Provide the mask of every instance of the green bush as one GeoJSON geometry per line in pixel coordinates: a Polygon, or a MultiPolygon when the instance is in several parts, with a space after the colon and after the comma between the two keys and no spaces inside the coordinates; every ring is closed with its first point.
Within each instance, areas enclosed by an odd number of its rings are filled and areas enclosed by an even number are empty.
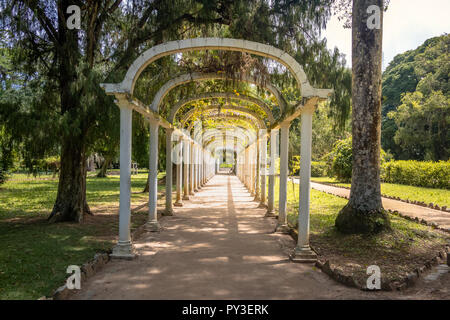
{"type": "Polygon", "coordinates": [[[298,156],[293,156],[293,157],[290,163],[290,171],[292,175],[299,175],[300,167],[300,156],[296,155],[298,156]]]}
{"type": "MultiPolygon", "coordinates": [[[[351,182],[352,174],[352,137],[347,138],[342,140],[337,141],[334,146],[332,152],[326,156],[329,159],[328,162],[331,162],[329,173],[333,176],[337,178],[338,181],[345,182],[351,182]]],[[[388,154],[383,150],[381,148],[381,155],[380,153],[381,163],[380,174],[383,175],[383,166],[386,162],[392,155],[388,154]]]]}
{"type": "Polygon", "coordinates": [[[0,168],[0,185],[6,182],[6,175],[5,171],[0,168]]]}
{"type": "MultiPolygon", "coordinates": [[[[312,161],[311,164],[311,176],[314,177],[321,177],[326,176],[328,171],[327,168],[328,167],[326,162],[318,161],[312,161]]],[[[293,156],[293,157],[290,163],[290,171],[292,175],[297,176],[300,174],[300,156],[293,156]]]]}
{"type": "Polygon", "coordinates": [[[326,162],[322,161],[313,161],[311,164],[311,176],[314,177],[323,177],[327,176],[328,170],[328,166],[326,162]]]}
{"type": "Polygon", "coordinates": [[[350,137],[345,139],[337,141],[333,147],[332,156],[331,173],[340,181],[347,182],[351,182],[352,172],[352,138],[350,137]]]}
{"type": "Polygon", "coordinates": [[[426,162],[409,160],[407,161],[394,161],[388,162],[383,165],[382,176],[382,180],[389,183],[393,183],[424,187],[439,188],[450,189],[450,161],[443,162],[445,161],[434,162],[428,161],[426,162]]]}

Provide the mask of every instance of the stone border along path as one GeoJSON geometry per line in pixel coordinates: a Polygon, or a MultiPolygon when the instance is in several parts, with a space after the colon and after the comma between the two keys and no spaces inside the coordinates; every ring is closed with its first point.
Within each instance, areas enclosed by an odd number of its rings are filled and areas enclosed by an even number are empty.
{"type": "MultiPolygon", "coordinates": [[[[445,211],[437,210],[397,200],[390,199],[382,196],[382,202],[384,209],[395,212],[396,211],[400,213],[400,215],[412,218],[419,222],[424,221],[428,224],[439,228],[447,232],[450,232],[450,213],[445,211]]],[[[338,187],[311,181],[311,188],[340,197],[349,199],[350,190],[345,188],[338,187]]],[[[299,184],[299,179],[297,178],[293,178],[294,183],[299,184]]]]}
{"type": "Polygon", "coordinates": [[[132,261],[112,260],[97,273],[83,283],[80,291],[70,297],[74,299],[267,299],[365,299],[400,298],[404,296],[383,292],[366,292],[337,283],[311,264],[297,264],[289,261],[288,254],[296,245],[290,235],[273,233],[277,221],[272,218],[264,218],[267,209],[258,208],[259,205],[235,176],[219,175],[213,178],[189,201],[184,201],[184,206],[175,210],[175,215],[171,217],[163,217],[160,221],[163,228],[161,232],[144,232],[134,243],[140,256],[132,261]]]}

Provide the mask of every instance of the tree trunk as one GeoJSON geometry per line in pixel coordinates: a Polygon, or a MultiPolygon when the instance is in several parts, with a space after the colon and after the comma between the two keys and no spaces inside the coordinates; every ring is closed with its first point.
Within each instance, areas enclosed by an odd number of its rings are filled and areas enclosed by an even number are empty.
{"type": "Polygon", "coordinates": [[[101,178],[105,178],[107,175],[107,171],[111,163],[113,157],[110,155],[106,155],[106,156],[98,174],[97,173],[97,177],[101,178]]]}
{"type": "Polygon", "coordinates": [[[63,13],[58,16],[58,38],[57,57],[59,72],[59,84],[61,104],[61,114],[67,118],[66,126],[63,130],[61,153],[61,166],[59,180],[57,197],[51,214],[48,219],[51,222],[70,221],[81,222],[85,213],[91,213],[86,200],[86,135],[88,130],[86,120],[83,116],[82,108],[80,100],[80,93],[74,87],[78,77],[76,69],[80,61],[79,38],[77,29],[69,30],[65,24],[69,15],[66,8],[72,4],[72,0],[60,0],[57,2],[58,8],[58,12],[63,13]]]}
{"type": "Polygon", "coordinates": [[[57,222],[68,221],[81,222],[85,213],[91,214],[89,207],[86,200],[86,160],[84,142],[81,141],[67,140],[63,143],[61,158],[61,169],[60,173],[57,197],[51,214],[48,220],[51,222],[57,222]]]}
{"type": "Polygon", "coordinates": [[[149,191],[149,186],[150,172],[149,173],[147,179],[147,181],[143,191],[141,192],[145,193],[148,193],[149,191]]]}
{"type": "Polygon", "coordinates": [[[353,153],[352,174],[352,182],[349,202],[340,212],[335,222],[336,228],[343,233],[375,233],[389,227],[389,219],[382,207],[380,185],[380,156],[381,134],[381,101],[382,47],[383,0],[353,0],[352,23],[352,99],[353,103],[352,116],[353,153]],[[380,28],[369,29],[367,21],[372,14],[367,12],[370,5],[377,5],[380,9],[380,28]]]}

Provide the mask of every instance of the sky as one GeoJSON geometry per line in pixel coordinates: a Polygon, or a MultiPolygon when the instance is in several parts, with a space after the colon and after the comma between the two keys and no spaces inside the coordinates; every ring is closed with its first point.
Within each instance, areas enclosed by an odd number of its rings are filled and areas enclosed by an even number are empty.
{"type": "MultiPolygon", "coordinates": [[[[388,10],[384,14],[383,43],[383,71],[396,55],[418,47],[426,40],[432,37],[443,35],[445,33],[450,33],[450,0],[391,0],[388,10]]],[[[334,49],[334,47],[338,47],[340,51],[346,55],[347,66],[351,67],[351,29],[344,29],[341,22],[336,17],[332,17],[328,24],[323,36],[327,38],[327,42],[329,49],[334,49]]]]}

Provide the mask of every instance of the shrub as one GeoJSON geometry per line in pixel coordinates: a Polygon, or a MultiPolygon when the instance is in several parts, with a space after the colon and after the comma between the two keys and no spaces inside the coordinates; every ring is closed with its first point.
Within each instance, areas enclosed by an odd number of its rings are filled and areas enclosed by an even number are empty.
{"type": "Polygon", "coordinates": [[[323,177],[327,175],[328,170],[328,166],[326,162],[320,161],[313,161],[311,164],[311,176],[314,177],[323,177]]]}
{"type": "MultiPolygon", "coordinates": [[[[318,161],[312,161],[311,164],[311,176],[314,177],[322,177],[327,175],[327,164],[326,162],[318,161]]],[[[293,157],[290,163],[290,171],[292,175],[297,175],[297,177],[300,173],[300,156],[293,156],[293,157]]]]}
{"type": "Polygon", "coordinates": [[[350,137],[345,139],[337,141],[334,146],[332,153],[332,159],[331,170],[333,175],[340,181],[347,182],[351,181],[352,171],[352,138],[350,137]]]}
{"type": "MultiPolygon", "coordinates": [[[[329,159],[328,162],[331,162],[331,169],[329,173],[337,178],[338,181],[345,182],[351,182],[352,172],[352,138],[350,137],[345,139],[337,141],[334,146],[332,152],[325,157],[329,159]]],[[[388,154],[383,150],[381,149],[380,157],[381,161],[380,175],[383,175],[383,166],[386,162],[392,155],[388,154]]]]}
{"type": "Polygon", "coordinates": [[[389,183],[393,183],[424,187],[439,188],[450,189],[450,161],[442,161],[436,162],[426,161],[426,162],[410,160],[406,161],[400,160],[402,161],[394,161],[388,162],[383,165],[383,171],[382,180],[389,183]]]}
{"type": "Polygon", "coordinates": [[[300,156],[296,155],[298,156],[293,156],[293,157],[290,163],[290,170],[292,175],[299,175],[300,167],[300,156]]]}

